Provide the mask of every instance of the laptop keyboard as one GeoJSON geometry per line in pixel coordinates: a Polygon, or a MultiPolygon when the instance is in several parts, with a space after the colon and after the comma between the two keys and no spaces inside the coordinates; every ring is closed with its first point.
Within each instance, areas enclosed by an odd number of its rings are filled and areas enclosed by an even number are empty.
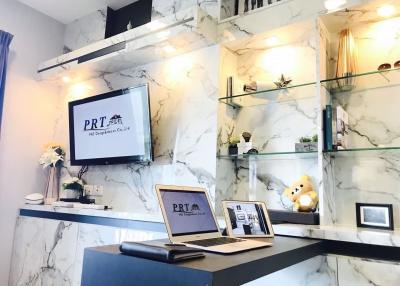
{"type": "Polygon", "coordinates": [[[204,247],[208,247],[221,245],[239,242],[244,241],[243,239],[234,238],[228,237],[218,237],[220,238],[215,238],[200,240],[183,242],[185,243],[199,246],[204,247]]]}

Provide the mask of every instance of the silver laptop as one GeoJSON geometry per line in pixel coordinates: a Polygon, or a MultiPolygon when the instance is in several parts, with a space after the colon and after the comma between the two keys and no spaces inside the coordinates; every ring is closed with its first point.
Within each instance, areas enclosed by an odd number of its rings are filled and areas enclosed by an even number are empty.
{"type": "Polygon", "coordinates": [[[184,244],[188,246],[218,253],[232,253],[246,250],[270,246],[273,244],[264,241],[227,237],[222,236],[206,190],[202,188],[175,186],[157,185],[156,190],[169,238],[172,243],[180,244],[184,244]]]}

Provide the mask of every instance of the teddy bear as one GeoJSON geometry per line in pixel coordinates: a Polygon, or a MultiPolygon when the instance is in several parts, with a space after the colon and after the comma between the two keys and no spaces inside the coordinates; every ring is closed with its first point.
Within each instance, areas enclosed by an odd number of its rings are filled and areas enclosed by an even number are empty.
{"type": "Polygon", "coordinates": [[[318,202],[318,196],[314,188],[310,177],[305,175],[301,177],[298,181],[294,182],[290,188],[286,188],[283,194],[286,196],[294,203],[293,208],[295,211],[306,212],[313,212],[316,210],[318,202]]]}

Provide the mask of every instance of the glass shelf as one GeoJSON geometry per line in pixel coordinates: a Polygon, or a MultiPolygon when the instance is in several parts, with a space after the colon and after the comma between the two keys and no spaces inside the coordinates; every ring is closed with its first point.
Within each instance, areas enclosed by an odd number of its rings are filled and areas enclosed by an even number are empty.
{"type": "Polygon", "coordinates": [[[344,157],[365,156],[374,156],[379,155],[396,154],[400,156],[400,147],[371,147],[367,148],[354,148],[342,150],[332,151],[324,151],[324,153],[336,157],[336,156],[340,157],[344,157]]]}
{"type": "Polygon", "coordinates": [[[293,159],[312,159],[317,157],[318,152],[316,151],[310,151],[300,152],[290,151],[288,152],[269,152],[254,154],[229,155],[217,155],[218,160],[219,159],[236,159],[240,160],[255,159],[260,159],[264,158],[273,159],[286,159],[284,160],[293,159]]]}
{"type": "Polygon", "coordinates": [[[331,94],[338,94],[343,93],[347,94],[365,90],[369,90],[377,88],[387,87],[400,85],[400,68],[395,68],[387,70],[379,71],[377,70],[353,75],[346,77],[342,77],[327,79],[321,81],[321,85],[325,87],[331,94]]]}
{"type": "Polygon", "coordinates": [[[284,88],[276,88],[257,91],[246,93],[236,94],[229,97],[223,97],[219,98],[219,101],[233,107],[237,108],[249,106],[254,106],[258,105],[267,104],[272,101],[273,102],[283,102],[290,101],[307,98],[315,97],[314,94],[311,97],[308,92],[306,96],[282,96],[282,92],[286,92],[303,87],[307,87],[311,86],[316,85],[316,82],[309,82],[295,85],[291,85],[284,88]],[[245,102],[245,99],[248,99],[251,98],[251,102],[245,102]]]}

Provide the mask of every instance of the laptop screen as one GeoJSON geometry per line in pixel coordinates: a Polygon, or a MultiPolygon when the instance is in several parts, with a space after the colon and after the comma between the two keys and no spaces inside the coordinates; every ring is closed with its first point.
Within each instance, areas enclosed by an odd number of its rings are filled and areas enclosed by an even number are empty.
{"type": "Polygon", "coordinates": [[[206,195],[204,192],[174,190],[164,189],[160,189],[161,200],[164,207],[168,222],[173,236],[177,236],[197,234],[219,232],[218,228],[215,222],[211,208],[206,195]]]}

